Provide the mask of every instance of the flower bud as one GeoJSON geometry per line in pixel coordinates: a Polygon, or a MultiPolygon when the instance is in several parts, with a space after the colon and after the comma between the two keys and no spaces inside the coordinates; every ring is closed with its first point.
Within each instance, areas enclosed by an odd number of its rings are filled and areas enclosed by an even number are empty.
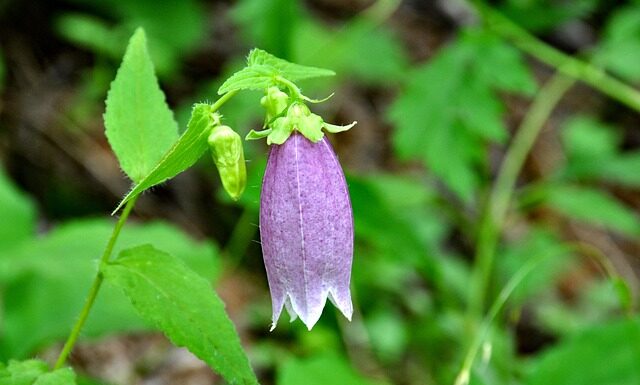
{"type": "Polygon", "coordinates": [[[285,92],[281,91],[278,87],[272,86],[267,89],[266,95],[261,98],[261,105],[266,109],[266,113],[265,126],[278,115],[282,114],[287,107],[289,102],[289,96],[285,92]]]}
{"type": "Polygon", "coordinates": [[[241,137],[229,127],[224,125],[214,127],[208,138],[208,141],[214,162],[217,168],[224,188],[233,200],[237,200],[245,189],[246,183],[246,168],[241,137]]]}

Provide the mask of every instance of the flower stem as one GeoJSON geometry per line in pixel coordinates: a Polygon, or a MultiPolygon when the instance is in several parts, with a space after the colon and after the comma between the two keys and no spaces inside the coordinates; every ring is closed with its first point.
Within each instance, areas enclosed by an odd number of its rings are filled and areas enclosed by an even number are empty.
{"type": "Polygon", "coordinates": [[[484,305],[492,272],[492,265],[500,234],[519,174],[529,152],[534,144],[537,137],[554,108],[566,91],[574,84],[575,80],[571,79],[560,73],[556,73],[541,89],[517,131],[501,165],[497,178],[479,224],[475,255],[475,265],[472,279],[469,308],[469,321],[480,317],[484,310],[484,305]]]}
{"type": "Polygon", "coordinates": [[[516,24],[500,13],[480,1],[471,1],[474,5],[489,28],[499,35],[511,40],[515,46],[570,77],[584,82],[612,98],[630,107],[636,111],[640,111],[640,91],[613,77],[594,65],[566,54],[541,41],[521,27],[516,24]]]}
{"type": "Polygon", "coordinates": [[[138,196],[135,196],[127,203],[112,232],[111,236],[99,261],[99,269],[95,277],[79,316],[71,331],[55,364],[54,370],[61,368],[65,363],[75,344],[92,308],[103,281],[103,276],[101,272],[102,268],[109,260],[116,242],[123,227],[131,211],[134,206],[138,196]]]}

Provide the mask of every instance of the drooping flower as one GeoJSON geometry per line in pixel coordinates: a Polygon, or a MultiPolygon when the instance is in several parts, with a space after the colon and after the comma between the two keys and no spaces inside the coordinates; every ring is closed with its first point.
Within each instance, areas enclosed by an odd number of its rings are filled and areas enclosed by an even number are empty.
{"type": "Polygon", "coordinates": [[[263,182],[260,205],[260,229],[263,254],[272,299],[273,321],[271,331],[275,327],[284,305],[294,320],[298,316],[310,330],[320,318],[327,298],[350,320],[353,312],[349,286],[353,253],[353,215],[347,185],[341,167],[329,141],[323,135],[314,143],[294,128],[282,143],[271,146],[263,182]]]}

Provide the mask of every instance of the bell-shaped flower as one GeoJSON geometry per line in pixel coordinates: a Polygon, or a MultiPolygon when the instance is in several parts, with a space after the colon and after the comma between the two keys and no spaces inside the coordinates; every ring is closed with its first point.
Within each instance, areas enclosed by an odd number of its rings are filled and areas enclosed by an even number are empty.
{"type": "Polygon", "coordinates": [[[272,299],[273,321],[271,331],[275,327],[284,305],[294,320],[298,316],[310,330],[320,318],[327,298],[350,320],[352,315],[352,305],[349,286],[353,252],[353,215],[347,185],[341,167],[329,141],[323,136],[315,143],[294,129],[292,134],[279,145],[271,146],[263,182],[260,205],[260,229],[263,254],[272,299]]]}

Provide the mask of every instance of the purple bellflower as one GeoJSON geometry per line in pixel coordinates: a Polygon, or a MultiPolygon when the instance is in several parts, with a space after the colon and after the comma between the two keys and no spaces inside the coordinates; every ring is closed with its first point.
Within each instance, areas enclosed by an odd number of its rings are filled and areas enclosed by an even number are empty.
{"type": "Polygon", "coordinates": [[[268,135],[268,142],[272,142],[262,186],[260,205],[260,231],[263,254],[272,300],[272,331],[275,327],[283,308],[287,308],[293,322],[298,316],[309,330],[317,323],[328,298],[350,321],[353,311],[349,287],[353,254],[353,238],[354,234],[352,208],[344,174],[330,143],[320,129],[332,132],[344,131],[352,126],[336,126],[324,123],[318,115],[312,114],[304,104],[294,104],[288,108],[286,115],[275,120],[263,134],[253,132],[253,137],[268,135]]]}

